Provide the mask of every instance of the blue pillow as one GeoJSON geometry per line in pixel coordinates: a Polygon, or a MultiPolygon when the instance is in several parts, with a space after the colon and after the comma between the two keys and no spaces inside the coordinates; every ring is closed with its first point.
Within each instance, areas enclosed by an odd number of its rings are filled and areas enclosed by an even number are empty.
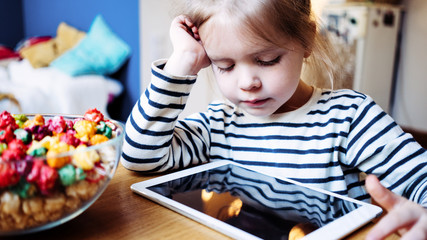
{"type": "Polygon", "coordinates": [[[72,76],[91,74],[107,75],[116,72],[123,64],[130,55],[130,47],[111,30],[101,15],[97,15],[93,21],[87,34],[77,45],[54,60],[50,65],[72,76]]]}

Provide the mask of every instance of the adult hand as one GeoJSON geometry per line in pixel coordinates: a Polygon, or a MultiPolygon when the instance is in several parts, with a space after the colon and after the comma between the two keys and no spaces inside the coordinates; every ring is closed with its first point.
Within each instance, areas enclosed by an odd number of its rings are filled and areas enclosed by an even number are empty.
{"type": "Polygon", "coordinates": [[[414,240],[419,239],[427,239],[427,210],[420,205],[394,193],[382,186],[377,177],[373,175],[369,175],[366,180],[366,187],[368,192],[375,201],[388,212],[371,230],[365,238],[369,240],[379,239],[383,239],[393,233],[397,233],[402,236],[401,240],[408,239],[414,240]]]}
{"type": "Polygon", "coordinates": [[[184,15],[180,15],[172,21],[170,29],[170,36],[173,47],[173,52],[164,69],[168,73],[176,76],[189,75],[196,75],[201,69],[210,65],[210,61],[203,46],[198,32],[198,28],[194,25],[190,18],[184,15]]]}

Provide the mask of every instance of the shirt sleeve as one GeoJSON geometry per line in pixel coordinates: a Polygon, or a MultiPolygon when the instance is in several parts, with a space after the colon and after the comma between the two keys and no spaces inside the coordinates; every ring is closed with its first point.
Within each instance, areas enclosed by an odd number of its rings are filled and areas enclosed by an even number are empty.
{"type": "Polygon", "coordinates": [[[427,199],[427,151],[419,145],[411,135],[404,132],[392,118],[386,113],[368,96],[359,106],[351,124],[348,139],[346,156],[348,168],[358,168],[368,174],[375,174],[386,188],[415,202],[426,205],[427,199]]]}
{"type": "Polygon", "coordinates": [[[186,120],[178,121],[178,117],[184,108],[191,89],[195,82],[197,76],[193,75],[187,76],[171,76],[162,70],[166,60],[160,60],[152,63],[152,77],[151,82],[147,88],[133,108],[131,113],[127,120],[121,162],[124,167],[131,170],[145,172],[158,172],[186,167],[190,165],[208,161],[207,153],[209,136],[208,131],[208,124],[203,114],[195,114],[186,120]]]}

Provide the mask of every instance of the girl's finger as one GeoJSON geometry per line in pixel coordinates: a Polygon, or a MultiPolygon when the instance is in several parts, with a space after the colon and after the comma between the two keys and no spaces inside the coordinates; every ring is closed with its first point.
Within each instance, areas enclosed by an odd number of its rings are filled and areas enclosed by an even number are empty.
{"type": "Polygon", "coordinates": [[[184,15],[181,15],[180,18],[180,20],[183,26],[187,32],[197,40],[201,40],[200,39],[198,32],[198,29],[194,24],[191,19],[184,15]]]}

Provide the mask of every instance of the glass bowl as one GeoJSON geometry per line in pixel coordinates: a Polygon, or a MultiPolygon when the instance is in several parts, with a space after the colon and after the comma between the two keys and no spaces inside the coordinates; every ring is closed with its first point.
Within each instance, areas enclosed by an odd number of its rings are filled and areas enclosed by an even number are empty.
{"type": "Polygon", "coordinates": [[[12,143],[11,138],[6,136],[7,132],[4,122],[6,112],[1,113],[0,118],[0,236],[25,234],[53,228],[78,216],[97,200],[106,188],[116,170],[121,153],[124,134],[124,125],[117,121],[105,119],[96,109],[95,114],[75,115],[52,115],[44,114],[12,115],[21,130],[13,130],[14,137],[21,140],[20,144],[12,143]],[[37,127],[34,123],[44,119],[45,127],[37,127]],[[23,123],[22,118],[26,118],[33,123],[23,123]],[[25,138],[25,132],[30,132],[29,140],[25,138]]]}

